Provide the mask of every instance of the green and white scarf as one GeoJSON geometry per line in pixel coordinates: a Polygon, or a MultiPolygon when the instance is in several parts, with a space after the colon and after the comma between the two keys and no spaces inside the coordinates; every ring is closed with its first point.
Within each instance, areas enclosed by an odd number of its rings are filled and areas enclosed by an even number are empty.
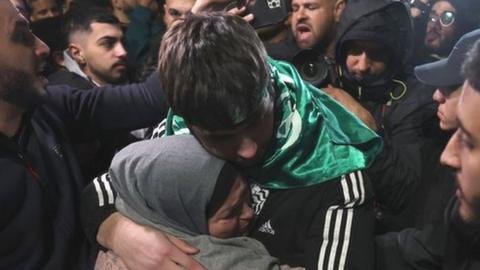
{"type": "MultiPolygon", "coordinates": [[[[368,167],[382,148],[381,138],[354,115],[322,91],[303,81],[293,66],[284,62],[268,59],[272,75],[275,82],[277,94],[275,104],[280,114],[276,115],[277,121],[277,131],[262,164],[246,169],[246,174],[262,187],[277,189],[283,189],[308,186],[334,179],[344,174],[368,167]]],[[[173,114],[171,109],[166,119],[165,135],[183,134],[190,132],[182,118],[173,114]]]]}

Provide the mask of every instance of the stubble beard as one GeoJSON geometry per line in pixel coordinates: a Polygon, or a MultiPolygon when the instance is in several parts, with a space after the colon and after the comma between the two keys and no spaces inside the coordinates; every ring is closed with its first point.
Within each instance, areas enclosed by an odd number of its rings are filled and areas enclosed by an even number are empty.
{"type": "Polygon", "coordinates": [[[10,67],[0,66],[0,99],[12,104],[26,111],[34,109],[44,101],[46,94],[42,84],[32,75],[25,71],[10,67]]]}

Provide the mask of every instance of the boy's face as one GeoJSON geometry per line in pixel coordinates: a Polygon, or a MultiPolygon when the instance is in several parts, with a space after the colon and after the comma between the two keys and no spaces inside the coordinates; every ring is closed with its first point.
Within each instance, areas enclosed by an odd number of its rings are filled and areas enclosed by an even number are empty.
{"type": "Polygon", "coordinates": [[[249,187],[244,176],[238,173],[228,196],[223,204],[212,217],[208,219],[208,229],[210,235],[220,238],[227,238],[247,235],[249,231],[251,221],[253,217],[253,210],[251,206],[251,196],[249,187]]]}
{"type": "Polygon", "coordinates": [[[439,119],[439,124],[441,129],[446,130],[451,130],[455,129],[458,125],[457,124],[457,118],[456,113],[457,105],[460,95],[462,87],[461,86],[453,91],[449,89],[437,88],[433,95],[433,100],[438,103],[437,115],[439,119]]]}
{"type": "Polygon", "coordinates": [[[231,162],[241,167],[248,167],[261,163],[274,133],[274,103],[273,98],[269,95],[262,103],[257,110],[257,112],[249,118],[232,129],[226,130],[217,130],[213,131],[207,130],[195,125],[189,125],[189,128],[205,149],[212,154],[220,158],[231,162]]]}

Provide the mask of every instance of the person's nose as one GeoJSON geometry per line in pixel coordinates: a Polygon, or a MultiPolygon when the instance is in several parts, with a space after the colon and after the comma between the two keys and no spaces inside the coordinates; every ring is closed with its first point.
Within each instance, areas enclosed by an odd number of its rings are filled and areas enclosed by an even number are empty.
{"type": "Polygon", "coordinates": [[[256,142],[250,138],[244,138],[241,142],[237,151],[237,155],[242,158],[245,159],[249,159],[253,158],[256,154],[258,149],[258,146],[256,142]]]}
{"type": "Polygon", "coordinates": [[[432,97],[434,101],[435,101],[440,104],[441,104],[445,103],[445,95],[438,89],[436,89],[432,97]]]}
{"type": "Polygon", "coordinates": [[[189,13],[190,12],[184,12],[186,13],[182,13],[179,17],[181,19],[185,19],[189,13]]]}
{"type": "Polygon", "coordinates": [[[446,146],[441,155],[440,159],[441,163],[457,170],[461,168],[461,162],[459,157],[460,137],[459,130],[457,130],[452,136],[446,146]]]}
{"type": "Polygon", "coordinates": [[[254,216],[254,212],[252,208],[251,204],[247,203],[244,203],[241,216],[240,215],[240,219],[245,221],[250,222],[250,221],[253,217],[254,216]]]}
{"type": "Polygon", "coordinates": [[[116,46],[115,51],[116,56],[120,58],[125,58],[127,56],[127,52],[124,46],[119,42],[116,46]]]}
{"type": "Polygon", "coordinates": [[[48,46],[40,39],[36,36],[35,37],[35,53],[39,58],[43,59],[47,58],[50,53],[50,50],[48,46]]]}
{"type": "Polygon", "coordinates": [[[362,52],[361,54],[357,56],[356,69],[358,71],[363,74],[368,72],[368,71],[370,68],[370,61],[366,53],[367,52],[362,52]]]}
{"type": "Polygon", "coordinates": [[[51,10],[49,10],[46,15],[47,18],[51,18],[55,17],[56,14],[51,10]]]}
{"type": "Polygon", "coordinates": [[[296,21],[301,21],[307,18],[305,10],[306,9],[302,6],[300,6],[297,11],[293,12],[293,16],[298,20],[296,21]]]}
{"type": "Polygon", "coordinates": [[[437,30],[441,28],[441,25],[437,17],[435,20],[435,18],[433,19],[430,18],[428,21],[427,26],[427,30],[437,29],[437,30]]]}

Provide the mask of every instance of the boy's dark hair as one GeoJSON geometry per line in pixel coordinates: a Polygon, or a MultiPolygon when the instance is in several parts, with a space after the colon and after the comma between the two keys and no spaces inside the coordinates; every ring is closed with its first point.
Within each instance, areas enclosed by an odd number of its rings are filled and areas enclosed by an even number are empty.
{"type": "Polygon", "coordinates": [[[165,34],[159,51],[159,63],[160,77],[167,94],[168,101],[174,113],[183,117],[187,123],[211,130],[230,129],[253,114],[269,90],[269,70],[267,62],[267,56],[264,46],[253,28],[241,18],[224,13],[212,12],[214,13],[190,15],[185,19],[174,23],[165,34]]]}
{"type": "Polygon", "coordinates": [[[65,16],[65,21],[63,30],[65,37],[69,40],[70,35],[77,31],[84,32],[92,32],[91,25],[93,23],[105,23],[117,25],[121,25],[120,24],[119,20],[114,16],[110,10],[104,8],[94,7],[90,7],[83,5],[77,4],[79,5],[72,5],[72,6],[65,16]]]}
{"type": "Polygon", "coordinates": [[[476,91],[480,92],[480,40],[478,40],[469,51],[466,59],[463,65],[462,70],[464,76],[469,83],[476,91]]]}

